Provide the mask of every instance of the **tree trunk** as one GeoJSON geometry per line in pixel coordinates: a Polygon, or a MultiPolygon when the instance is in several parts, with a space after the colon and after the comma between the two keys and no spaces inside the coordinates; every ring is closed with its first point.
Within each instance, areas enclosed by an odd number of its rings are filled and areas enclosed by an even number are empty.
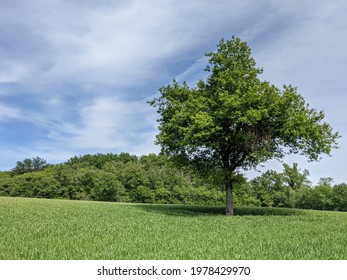
{"type": "Polygon", "coordinates": [[[226,215],[229,216],[234,216],[234,212],[233,197],[233,188],[232,179],[231,181],[229,177],[226,181],[226,215]]]}

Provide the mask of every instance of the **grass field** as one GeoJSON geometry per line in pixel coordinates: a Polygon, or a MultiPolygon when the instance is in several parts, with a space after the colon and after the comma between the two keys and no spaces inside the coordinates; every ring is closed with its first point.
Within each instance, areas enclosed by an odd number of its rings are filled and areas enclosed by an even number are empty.
{"type": "Polygon", "coordinates": [[[19,198],[0,198],[0,259],[130,259],[283,259],[347,259],[347,213],[266,208],[237,208],[237,216],[227,217],[223,215],[223,209],[216,207],[206,207],[167,205],[121,204],[115,203],[19,198]]]}

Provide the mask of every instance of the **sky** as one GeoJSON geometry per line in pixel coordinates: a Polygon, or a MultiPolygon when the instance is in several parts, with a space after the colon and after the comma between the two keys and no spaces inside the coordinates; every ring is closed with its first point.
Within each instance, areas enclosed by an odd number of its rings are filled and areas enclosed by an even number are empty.
{"type": "MultiPolygon", "coordinates": [[[[335,183],[347,182],[345,156],[347,152],[347,78],[347,2],[343,0],[294,0],[290,1],[272,0],[253,1],[249,0],[135,0],[131,1],[91,0],[0,0],[0,170],[8,170],[14,167],[17,161],[38,156],[52,163],[63,162],[76,155],[100,153],[116,153],[127,152],[138,155],[160,152],[160,148],[154,144],[158,124],[155,110],[146,103],[158,95],[158,89],[175,79],[181,82],[186,81],[193,86],[200,79],[207,78],[203,70],[207,63],[205,53],[215,50],[221,38],[229,39],[234,35],[247,42],[257,63],[264,71],[260,78],[269,81],[279,87],[285,84],[291,84],[298,87],[298,91],[312,107],[325,112],[325,120],[342,136],[339,140],[339,149],[333,151],[331,157],[325,156],[318,162],[309,163],[304,157],[290,156],[285,159],[286,163],[298,162],[300,169],[309,169],[311,181],[316,182],[322,177],[333,177],[335,183]]],[[[272,161],[255,171],[244,173],[251,178],[270,168],[281,171],[281,163],[272,161]]]]}

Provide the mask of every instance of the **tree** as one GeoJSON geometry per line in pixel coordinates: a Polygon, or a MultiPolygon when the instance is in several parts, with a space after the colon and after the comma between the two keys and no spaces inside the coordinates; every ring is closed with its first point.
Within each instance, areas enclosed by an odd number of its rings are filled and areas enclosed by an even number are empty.
{"type": "Polygon", "coordinates": [[[16,165],[10,172],[12,176],[32,172],[40,171],[47,167],[47,163],[46,160],[39,157],[38,157],[30,159],[28,158],[27,158],[22,161],[17,161],[16,165]]]}
{"type": "Polygon", "coordinates": [[[337,148],[338,133],[333,133],[330,125],[322,121],[325,113],[310,108],[296,88],[290,85],[279,89],[266,81],[261,81],[258,76],[264,71],[256,66],[256,62],[251,56],[251,48],[237,37],[230,40],[221,40],[215,52],[208,53],[209,63],[205,69],[209,74],[207,81],[200,80],[195,87],[189,87],[185,81],[181,86],[174,80],[172,84],[164,86],[160,89],[160,96],[148,103],[156,108],[159,115],[159,132],[156,143],[161,145],[163,153],[168,155],[179,163],[193,165],[204,171],[221,172],[226,192],[226,215],[233,215],[233,188],[235,179],[241,170],[255,167],[259,164],[273,158],[281,158],[290,153],[299,153],[307,156],[309,160],[318,160],[321,153],[330,154],[332,148],[337,148]]]}
{"type": "Polygon", "coordinates": [[[308,176],[310,175],[309,171],[305,169],[302,173],[301,173],[297,163],[293,163],[293,167],[291,167],[287,164],[284,163],[283,166],[284,170],[283,175],[285,183],[291,188],[294,189],[298,189],[303,186],[310,186],[312,183],[309,181],[308,176]]]}
{"type": "Polygon", "coordinates": [[[92,198],[96,200],[107,201],[122,201],[122,198],[125,194],[125,189],[114,174],[102,170],[93,171],[93,187],[91,190],[91,194],[92,198]]]}
{"type": "Polygon", "coordinates": [[[334,210],[343,211],[347,211],[347,184],[343,183],[341,184],[335,185],[333,188],[333,196],[334,210]]]}
{"type": "Polygon", "coordinates": [[[326,186],[332,188],[334,181],[334,179],[330,177],[323,177],[319,179],[317,186],[326,186]]]}
{"type": "Polygon", "coordinates": [[[333,196],[334,195],[332,187],[328,185],[324,184],[319,184],[321,185],[316,186],[312,193],[311,200],[311,207],[312,209],[323,210],[332,210],[334,209],[333,196]]]}
{"type": "Polygon", "coordinates": [[[279,207],[288,206],[287,203],[286,188],[283,183],[283,174],[277,172],[272,170],[268,170],[260,176],[256,177],[250,181],[250,185],[254,196],[260,201],[260,205],[270,207],[274,206],[275,207],[279,207]]]}

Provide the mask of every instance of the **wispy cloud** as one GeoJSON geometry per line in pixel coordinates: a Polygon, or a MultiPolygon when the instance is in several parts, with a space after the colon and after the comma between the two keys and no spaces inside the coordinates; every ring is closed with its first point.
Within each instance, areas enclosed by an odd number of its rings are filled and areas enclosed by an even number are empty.
{"type": "Polygon", "coordinates": [[[154,130],[156,124],[153,112],[151,113],[145,101],[131,101],[126,102],[114,97],[99,97],[92,100],[87,104],[80,105],[78,110],[79,116],[79,121],[72,123],[65,123],[55,131],[50,131],[50,137],[63,143],[70,147],[77,149],[116,149],[121,150],[133,146],[140,145],[146,141],[148,134],[154,130]]]}
{"type": "Polygon", "coordinates": [[[5,104],[0,103],[0,123],[7,120],[8,121],[12,119],[19,119],[21,118],[20,111],[17,109],[13,107],[9,106],[5,104]]]}
{"type": "Polygon", "coordinates": [[[27,65],[24,63],[13,61],[2,61],[0,68],[0,84],[3,83],[11,83],[20,81],[24,79],[28,76],[29,76],[32,70],[30,66],[31,65],[27,65]]]}

